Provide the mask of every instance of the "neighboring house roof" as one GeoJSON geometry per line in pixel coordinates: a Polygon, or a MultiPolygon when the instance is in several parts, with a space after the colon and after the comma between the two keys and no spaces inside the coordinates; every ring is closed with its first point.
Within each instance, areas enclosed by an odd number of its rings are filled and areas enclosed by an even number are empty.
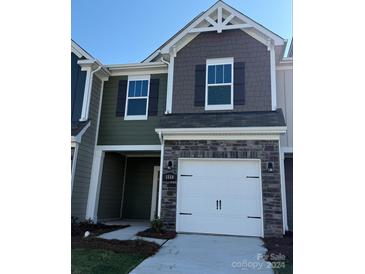
{"type": "Polygon", "coordinates": [[[182,47],[196,37],[200,33],[206,31],[215,31],[220,32],[223,30],[239,28],[251,35],[256,39],[266,43],[271,43],[271,41],[276,45],[280,46],[285,45],[286,40],[240,12],[229,5],[222,1],[218,1],[205,11],[198,15],[179,31],[145,59],[141,62],[150,62],[152,61],[161,54],[165,54],[180,41],[182,41],[182,47]]]}
{"type": "Polygon", "coordinates": [[[71,38],[71,51],[79,57],[77,58],[81,58],[83,57],[87,59],[91,59],[94,60],[95,58],[85,50],[73,40],[71,38]]]}
{"type": "Polygon", "coordinates": [[[204,128],[227,127],[281,127],[286,126],[285,120],[281,109],[277,109],[276,111],[265,111],[243,112],[217,113],[200,113],[178,114],[174,114],[164,115],[160,117],[159,128],[204,128]]]}
{"type": "Polygon", "coordinates": [[[71,126],[71,136],[77,136],[89,123],[88,119],[87,121],[72,121],[71,126]]]}
{"type": "Polygon", "coordinates": [[[291,41],[287,56],[288,57],[293,57],[293,39],[292,37],[291,41]]]}

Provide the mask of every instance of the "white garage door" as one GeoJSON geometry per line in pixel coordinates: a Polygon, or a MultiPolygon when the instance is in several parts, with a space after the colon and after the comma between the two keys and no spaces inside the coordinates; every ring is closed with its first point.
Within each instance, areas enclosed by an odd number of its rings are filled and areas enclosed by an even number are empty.
{"type": "Polygon", "coordinates": [[[177,205],[177,232],[184,232],[207,233],[217,234],[251,236],[263,236],[262,213],[261,176],[259,160],[235,159],[216,159],[212,160],[204,159],[180,159],[179,163],[177,205]]]}

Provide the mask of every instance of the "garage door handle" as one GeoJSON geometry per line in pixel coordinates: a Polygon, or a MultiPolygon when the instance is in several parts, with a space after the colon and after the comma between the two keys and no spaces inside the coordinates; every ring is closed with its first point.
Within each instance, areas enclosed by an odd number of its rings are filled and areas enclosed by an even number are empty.
{"type": "Polygon", "coordinates": [[[183,215],[192,215],[192,213],[187,213],[181,212],[178,214],[183,215]]]}
{"type": "Polygon", "coordinates": [[[247,216],[247,218],[260,219],[262,218],[258,216],[247,216]]]}
{"type": "Polygon", "coordinates": [[[221,211],[221,200],[219,200],[219,208],[221,211]]]}
{"type": "Polygon", "coordinates": [[[259,178],[259,176],[246,176],[246,178],[259,178]]]}
{"type": "Polygon", "coordinates": [[[218,200],[216,200],[216,208],[218,211],[218,200]]]}

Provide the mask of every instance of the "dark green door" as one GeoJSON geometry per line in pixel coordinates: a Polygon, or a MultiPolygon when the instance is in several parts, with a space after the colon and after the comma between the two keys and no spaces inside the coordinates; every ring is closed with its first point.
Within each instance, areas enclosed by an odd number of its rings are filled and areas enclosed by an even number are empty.
{"type": "Polygon", "coordinates": [[[128,219],[150,219],[151,210],[151,206],[153,179],[154,166],[159,166],[160,158],[149,157],[143,158],[129,157],[127,160],[127,167],[125,185],[123,208],[123,212],[122,217],[128,219]]]}

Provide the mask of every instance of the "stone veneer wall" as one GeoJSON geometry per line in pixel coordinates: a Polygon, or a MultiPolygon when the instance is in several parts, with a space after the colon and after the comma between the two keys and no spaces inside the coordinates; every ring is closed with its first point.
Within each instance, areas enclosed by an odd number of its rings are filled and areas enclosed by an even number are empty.
{"type": "MultiPolygon", "coordinates": [[[[163,174],[171,172],[177,174],[178,166],[178,158],[250,158],[261,159],[262,181],[263,190],[264,232],[264,237],[281,237],[283,233],[282,218],[282,213],[279,156],[279,141],[271,140],[226,140],[222,141],[210,140],[201,140],[173,141],[169,140],[165,141],[164,150],[163,174]],[[267,168],[268,162],[273,162],[275,170],[271,173],[267,172],[267,168]],[[172,160],[173,166],[172,170],[167,170],[167,162],[172,160]]],[[[177,181],[163,181],[162,186],[161,216],[167,229],[172,230],[176,230],[176,203],[177,181]]]]}

